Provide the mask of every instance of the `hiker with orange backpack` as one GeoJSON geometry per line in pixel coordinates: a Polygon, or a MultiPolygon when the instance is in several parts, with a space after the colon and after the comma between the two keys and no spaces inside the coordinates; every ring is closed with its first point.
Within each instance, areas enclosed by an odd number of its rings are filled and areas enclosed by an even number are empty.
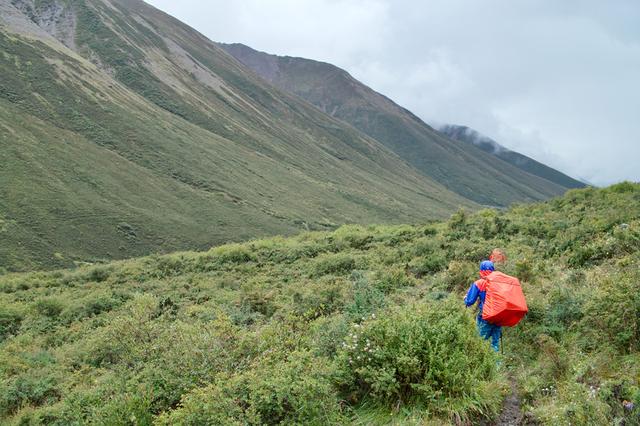
{"type": "Polygon", "coordinates": [[[478,301],[478,305],[479,311],[477,317],[477,325],[480,336],[486,340],[491,339],[491,347],[498,353],[501,333],[501,326],[489,323],[482,318],[484,304],[486,296],[486,284],[483,279],[492,273],[495,269],[493,262],[489,261],[484,261],[480,263],[480,268],[479,272],[481,279],[471,284],[464,300],[465,305],[469,307],[473,305],[478,301]]]}
{"type": "Polygon", "coordinates": [[[478,301],[479,312],[477,318],[477,323],[480,336],[486,340],[491,339],[491,345],[495,352],[499,351],[502,326],[515,326],[528,312],[527,304],[518,279],[495,270],[494,263],[490,261],[483,261],[480,265],[480,279],[472,284],[465,298],[466,307],[472,306],[478,301]]]}

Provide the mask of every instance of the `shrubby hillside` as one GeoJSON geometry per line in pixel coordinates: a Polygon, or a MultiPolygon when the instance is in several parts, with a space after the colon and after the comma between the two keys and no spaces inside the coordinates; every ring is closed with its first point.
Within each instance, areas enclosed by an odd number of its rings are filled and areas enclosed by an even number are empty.
{"type": "Polygon", "coordinates": [[[186,252],[61,271],[0,276],[0,417],[5,424],[232,424],[457,424],[490,422],[498,416],[510,382],[517,389],[526,421],[532,424],[639,424],[640,409],[624,410],[624,401],[640,402],[640,184],[622,183],[606,189],[572,190],[564,197],[538,204],[515,206],[507,211],[485,210],[471,215],[460,210],[447,221],[411,226],[345,226],[332,233],[313,232],[286,239],[274,238],[218,247],[206,252],[186,252]],[[506,251],[509,259],[502,270],[521,278],[531,311],[519,326],[504,332],[504,355],[496,355],[476,335],[473,310],[462,307],[462,295],[476,275],[477,263],[496,246],[506,251]]]}

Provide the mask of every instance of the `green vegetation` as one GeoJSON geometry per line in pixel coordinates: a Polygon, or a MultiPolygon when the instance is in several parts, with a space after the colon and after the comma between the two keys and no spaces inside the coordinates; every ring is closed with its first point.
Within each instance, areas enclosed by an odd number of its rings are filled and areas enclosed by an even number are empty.
{"type": "Polygon", "coordinates": [[[7,424],[302,424],[458,424],[496,417],[509,380],[515,380],[528,419],[547,425],[640,423],[639,410],[625,411],[623,400],[640,402],[640,184],[622,183],[603,190],[571,190],[565,197],[534,205],[516,206],[505,212],[456,213],[449,221],[415,226],[344,226],[333,232],[311,232],[287,239],[279,237],[217,247],[205,252],[184,252],[66,270],[0,276],[0,418],[7,424]],[[531,313],[517,327],[505,330],[502,368],[496,368],[496,356],[476,334],[473,311],[462,307],[461,299],[482,260],[495,246],[505,250],[509,258],[502,270],[521,277],[531,313]]]}

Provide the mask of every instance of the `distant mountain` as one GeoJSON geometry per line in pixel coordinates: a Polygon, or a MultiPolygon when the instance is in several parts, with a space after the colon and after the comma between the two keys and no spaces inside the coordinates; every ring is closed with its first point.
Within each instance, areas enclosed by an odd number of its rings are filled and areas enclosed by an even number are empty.
{"type": "Polygon", "coordinates": [[[264,81],[198,32],[140,0],[0,0],[0,183],[0,268],[11,270],[54,267],[182,249],[198,248],[270,234],[289,234],[306,229],[327,229],[343,223],[415,222],[448,215],[463,205],[473,209],[476,205],[420,173],[379,142],[264,81]]]}
{"type": "Polygon", "coordinates": [[[505,148],[494,140],[466,126],[454,125],[449,124],[438,128],[440,132],[455,140],[471,144],[490,154],[529,173],[543,178],[562,186],[569,188],[581,188],[586,186],[586,184],[562,173],[531,158],[505,148]]]}
{"type": "Polygon", "coordinates": [[[350,124],[383,144],[418,170],[422,174],[439,182],[449,189],[466,198],[485,205],[505,206],[515,201],[528,201],[545,199],[562,193],[569,187],[526,172],[519,167],[501,160],[473,145],[453,140],[432,128],[410,112],[355,79],[345,71],[331,64],[300,58],[277,56],[258,51],[241,44],[219,44],[228,52],[258,75],[278,87],[299,96],[328,114],[350,124]]]}

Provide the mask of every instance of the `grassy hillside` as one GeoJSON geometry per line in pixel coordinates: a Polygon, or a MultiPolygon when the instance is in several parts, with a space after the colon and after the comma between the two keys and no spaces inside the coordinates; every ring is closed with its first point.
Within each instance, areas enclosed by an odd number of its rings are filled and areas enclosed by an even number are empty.
{"type": "Polygon", "coordinates": [[[529,157],[505,148],[492,139],[489,138],[466,126],[454,125],[445,125],[437,129],[442,133],[455,140],[471,144],[494,156],[527,172],[568,188],[584,188],[586,184],[570,177],[529,157]]]}
{"type": "Polygon", "coordinates": [[[1,0],[0,5],[0,133],[2,164],[0,171],[0,216],[5,224],[0,234],[0,266],[10,271],[57,267],[183,249],[203,249],[215,244],[261,236],[331,228],[344,223],[400,223],[446,216],[462,205],[473,208],[473,204],[417,172],[382,145],[305,103],[265,83],[196,31],[140,1],[63,0],[1,0]]]}
{"type": "Polygon", "coordinates": [[[410,226],[345,226],[334,232],[309,232],[290,239],[274,238],[218,247],[205,252],[184,252],[69,270],[0,276],[0,417],[5,424],[357,424],[473,424],[496,417],[510,381],[514,381],[528,422],[549,425],[604,424],[639,424],[640,410],[625,411],[623,401],[640,402],[640,184],[622,183],[603,190],[580,189],[544,203],[514,207],[504,212],[486,210],[473,214],[458,212],[447,221],[410,226]],[[462,308],[462,295],[477,276],[477,264],[496,246],[506,251],[509,259],[502,269],[521,278],[531,312],[517,327],[506,330],[501,368],[496,368],[496,357],[476,335],[473,310],[462,308]]]}
{"type": "Polygon", "coordinates": [[[451,190],[478,203],[491,206],[507,206],[513,202],[542,200],[552,196],[561,194],[568,188],[561,184],[539,177],[468,144],[449,139],[441,133],[436,131],[410,112],[355,79],[345,71],[333,65],[303,58],[281,57],[257,51],[241,44],[220,44],[223,48],[262,77],[276,86],[299,96],[328,114],[352,125],[366,134],[382,143],[426,176],[436,180],[451,190]]]}

